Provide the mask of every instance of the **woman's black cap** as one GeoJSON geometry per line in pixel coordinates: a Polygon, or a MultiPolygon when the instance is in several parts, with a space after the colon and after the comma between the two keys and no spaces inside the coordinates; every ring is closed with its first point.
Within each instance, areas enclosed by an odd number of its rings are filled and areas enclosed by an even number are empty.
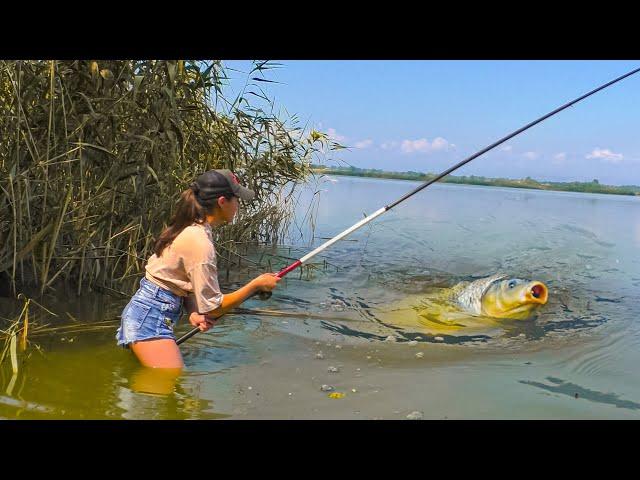
{"type": "Polygon", "coordinates": [[[231,194],[238,197],[243,200],[248,201],[252,200],[255,196],[255,192],[247,188],[240,185],[238,179],[230,170],[222,169],[208,171],[202,174],[192,183],[190,187],[194,192],[199,202],[204,205],[210,205],[214,204],[220,196],[231,194]]]}

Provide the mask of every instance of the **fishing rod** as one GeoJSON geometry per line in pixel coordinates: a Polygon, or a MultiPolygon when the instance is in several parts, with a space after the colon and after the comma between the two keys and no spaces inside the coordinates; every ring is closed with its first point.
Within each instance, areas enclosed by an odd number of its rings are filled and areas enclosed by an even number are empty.
{"type": "MultiPolygon", "coordinates": [[[[596,93],[640,71],[639,67],[615,79],[610,81],[587,93],[563,105],[495,142],[453,166],[444,171],[440,174],[411,191],[392,203],[381,208],[323,244],[290,265],[279,271],[276,276],[282,278],[293,270],[302,265],[327,248],[396,206],[412,196],[483,154],[550,117],[596,93]]],[[[176,341],[178,345],[190,338],[201,330],[196,327],[176,341]]],[[[261,300],[265,300],[271,297],[271,292],[266,292],[262,291],[257,294],[261,300]]]]}

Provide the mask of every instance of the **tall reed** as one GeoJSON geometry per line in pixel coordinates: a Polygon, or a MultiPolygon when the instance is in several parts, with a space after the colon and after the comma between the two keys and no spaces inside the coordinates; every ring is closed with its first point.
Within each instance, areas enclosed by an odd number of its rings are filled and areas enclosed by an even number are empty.
{"type": "Polygon", "coordinates": [[[146,259],[151,255],[155,239],[168,220],[180,192],[200,173],[213,168],[229,168],[236,172],[242,183],[256,191],[256,201],[242,209],[238,222],[219,231],[219,242],[232,250],[237,242],[275,243],[280,240],[291,214],[294,185],[309,176],[312,156],[326,144],[327,136],[315,131],[308,133],[298,127],[295,117],[281,118],[260,86],[270,62],[255,62],[249,80],[235,99],[225,97],[226,70],[220,61],[157,61],[151,60],[111,61],[0,61],[0,250],[0,275],[7,277],[13,295],[29,284],[43,293],[63,283],[79,295],[92,286],[117,286],[119,290],[141,273],[146,259]]]}

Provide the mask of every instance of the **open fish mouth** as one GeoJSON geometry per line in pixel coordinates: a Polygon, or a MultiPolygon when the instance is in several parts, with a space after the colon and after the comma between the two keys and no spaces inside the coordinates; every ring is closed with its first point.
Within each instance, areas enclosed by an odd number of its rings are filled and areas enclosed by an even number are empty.
{"type": "Polygon", "coordinates": [[[529,285],[526,293],[526,297],[527,301],[531,303],[546,304],[548,297],[548,289],[543,283],[539,282],[534,282],[529,285]]]}

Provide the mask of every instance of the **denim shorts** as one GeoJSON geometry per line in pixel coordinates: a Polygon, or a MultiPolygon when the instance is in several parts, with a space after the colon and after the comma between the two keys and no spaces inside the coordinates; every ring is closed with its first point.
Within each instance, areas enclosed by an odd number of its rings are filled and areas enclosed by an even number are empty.
{"type": "Polygon", "coordinates": [[[182,302],[183,298],[167,290],[162,288],[143,277],[140,282],[140,287],[125,307],[121,316],[121,324],[116,333],[117,344],[126,347],[133,342],[162,338],[175,339],[173,330],[182,314],[182,302]]]}

